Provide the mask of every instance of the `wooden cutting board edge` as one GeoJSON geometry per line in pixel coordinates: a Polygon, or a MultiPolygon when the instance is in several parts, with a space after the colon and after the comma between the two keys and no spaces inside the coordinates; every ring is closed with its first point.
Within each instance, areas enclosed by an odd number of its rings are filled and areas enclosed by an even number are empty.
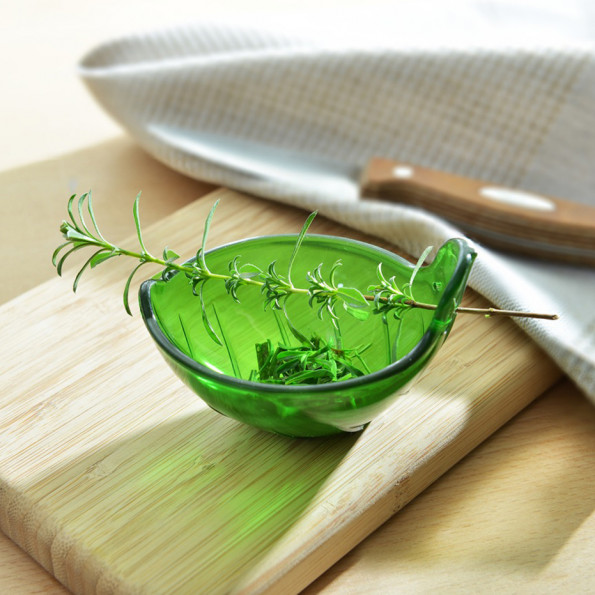
{"type": "MultiPolygon", "coordinates": [[[[326,528],[323,535],[316,536],[283,553],[282,548],[274,563],[260,567],[247,574],[238,586],[238,592],[288,592],[301,590],[387,519],[391,516],[455,463],[560,378],[562,373],[526,338],[522,338],[520,353],[511,353],[511,357],[516,356],[516,363],[512,366],[515,375],[526,374],[532,382],[514,385],[514,390],[510,390],[511,384],[506,382],[492,382],[486,393],[474,405],[478,422],[455,435],[449,444],[450,451],[454,451],[454,456],[444,457],[444,449],[438,449],[419,464],[408,469],[400,475],[398,481],[386,485],[375,494],[374,506],[364,506],[342,522],[326,528]]],[[[211,204],[215,198],[231,191],[222,190],[198,199],[202,203],[211,204]]],[[[21,301],[20,297],[3,306],[0,310],[10,309],[21,301]]],[[[471,294],[465,301],[480,302],[486,301],[475,294],[471,294]]],[[[446,345],[455,346],[457,336],[454,330],[446,345]]],[[[509,331],[512,324],[509,320],[495,323],[501,327],[505,324],[509,331]]],[[[513,334],[517,335],[521,332],[514,327],[513,334]]],[[[416,385],[419,389],[423,389],[423,384],[416,385]]],[[[57,283],[53,280],[47,283],[57,283]]]]}

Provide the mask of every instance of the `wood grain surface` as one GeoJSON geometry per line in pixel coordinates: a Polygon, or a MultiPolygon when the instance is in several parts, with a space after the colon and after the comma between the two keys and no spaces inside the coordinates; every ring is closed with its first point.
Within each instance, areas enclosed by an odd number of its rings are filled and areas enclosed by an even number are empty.
{"type": "Polygon", "coordinates": [[[567,381],[562,381],[481,445],[371,536],[346,556],[306,590],[304,594],[347,595],[359,593],[449,593],[574,594],[591,594],[595,583],[595,513],[595,410],[567,381]]]}
{"type": "MultiPolygon", "coordinates": [[[[4,336],[19,337],[13,344],[3,341],[1,356],[9,368],[2,381],[0,527],[71,590],[78,593],[109,592],[262,592],[269,589],[295,592],[304,587],[561,376],[557,370],[508,320],[461,319],[428,372],[389,410],[360,434],[321,440],[292,440],[262,433],[215,414],[176,380],[158,357],[138,319],[127,319],[119,301],[127,263],[119,263],[82,283],[78,296],[69,296],[67,282],[55,279],[3,306],[0,315],[4,336]]],[[[299,229],[305,213],[222,189],[217,221],[210,232],[213,245],[250,235],[299,229]]],[[[216,196],[208,195],[164,219],[145,236],[150,245],[167,243],[186,254],[192,254],[201,225],[216,196]]],[[[312,231],[362,237],[321,218],[312,231]]],[[[477,304],[483,301],[471,293],[466,303],[477,304]]]]}
{"type": "MultiPolygon", "coordinates": [[[[535,401],[343,558],[306,589],[305,594],[414,593],[557,593],[590,594],[595,577],[595,550],[592,536],[595,532],[595,478],[591,470],[595,467],[595,410],[568,381],[563,381],[535,401]]],[[[0,593],[65,595],[68,591],[12,542],[0,535],[0,593]]]]}

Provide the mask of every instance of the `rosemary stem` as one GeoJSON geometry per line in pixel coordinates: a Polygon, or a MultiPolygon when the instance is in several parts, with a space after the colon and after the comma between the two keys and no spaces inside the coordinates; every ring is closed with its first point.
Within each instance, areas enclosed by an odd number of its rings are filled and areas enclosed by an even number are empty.
{"type": "MultiPolygon", "coordinates": [[[[496,316],[517,317],[550,320],[556,320],[560,317],[556,314],[538,313],[506,310],[491,308],[482,308],[458,307],[456,310],[457,313],[465,313],[469,314],[482,315],[487,317],[496,316]]],[[[412,307],[429,310],[434,310],[438,307],[433,304],[427,304],[408,299],[402,302],[412,307]]]]}
{"type": "MultiPolygon", "coordinates": [[[[162,259],[155,257],[148,252],[140,253],[106,244],[106,247],[115,249],[119,254],[163,266],[167,266],[172,269],[185,273],[196,274],[196,270],[193,266],[182,265],[172,262],[169,263],[162,259]]],[[[207,269],[202,269],[203,273],[206,278],[226,281],[232,279],[231,275],[215,273],[207,269]]],[[[293,284],[285,288],[292,293],[307,295],[308,289],[296,287],[293,284]]],[[[264,282],[249,278],[244,278],[242,281],[243,284],[262,287],[266,284],[264,282]]]]}
{"type": "MultiPolygon", "coordinates": [[[[526,318],[549,320],[557,320],[559,317],[555,314],[540,313],[498,309],[494,308],[475,308],[459,306],[456,310],[457,313],[480,315],[488,317],[495,316],[500,316],[526,318]]],[[[147,253],[141,254],[126,250],[120,249],[121,254],[133,257],[138,259],[142,258],[150,262],[163,266],[169,265],[164,260],[154,257],[147,253]]],[[[437,310],[437,305],[425,303],[410,299],[405,299],[402,303],[411,307],[428,310],[437,310]]],[[[225,281],[231,279],[231,275],[220,274],[205,270],[206,276],[212,279],[217,279],[225,281]]],[[[174,263],[170,263],[170,266],[181,272],[196,273],[195,268],[174,263]]],[[[308,294],[308,290],[291,285],[287,288],[291,293],[302,294],[308,294]]],[[[265,285],[264,282],[253,279],[244,279],[243,283],[250,285],[261,287],[265,285]]],[[[365,299],[371,302],[374,302],[374,297],[369,295],[364,295],[365,299]]],[[[386,298],[381,298],[381,301],[387,301],[386,298]]]]}
{"type": "MultiPolygon", "coordinates": [[[[458,313],[481,315],[488,317],[495,316],[500,316],[526,318],[549,320],[556,320],[560,317],[556,314],[528,312],[510,310],[506,310],[494,308],[475,308],[458,306],[455,311],[458,313]]],[[[415,308],[429,310],[436,310],[438,305],[419,302],[413,299],[403,299],[400,303],[415,308]]],[[[364,295],[364,299],[371,302],[375,300],[374,296],[368,295],[364,295]]],[[[378,299],[382,302],[388,302],[388,298],[381,297],[378,299]]]]}
{"type": "MultiPolygon", "coordinates": [[[[411,285],[425,258],[427,250],[418,261],[407,284],[400,290],[393,278],[386,280],[379,264],[377,273],[380,284],[369,288],[375,295],[365,295],[356,288],[335,284],[335,273],[341,264],[338,260],[331,269],[329,281],[324,279],[321,272],[322,263],[313,271],[307,273],[308,287],[296,287],[291,280],[292,267],[301,244],[316,213],[310,215],[299,234],[289,261],[287,275],[279,275],[275,270],[275,260],[266,271],[254,265],[245,265],[249,268],[236,268],[239,256],[229,263],[229,274],[215,273],[208,268],[205,258],[205,247],[209,228],[217,202],[212,208],[205,223],[201,247],[196,254],[196,260],[191,264],[174,262],[180,257],[174,251],[164,248],[162,259],[154,256],[146,249],[141,231],[138,206],[140,194],[136,198],[133,210],[140,250],[131,250],[119,247],[105,239],[99,230],[93,213],[90,194],[85,194],[78,198],[78,222],[73,209],[75,195],[70,196],[67,209],[71,221],[62,221],[60,229],[66,241],[56,248],[52,256],[52,261],[60,275],[63,263],[71,253],[85,247],[99,248],[85,263],[75,278],[73,286],[75,292],[81,275],[87,267],[92,268],[109,259],[121,255],[135,259],[139,262],[128,278],[123,295],[126,311],[131,314],[128,302],[128,297],[131,280],[142,265],[151,263],[165,267],[162,275],[164,279],[173,271],[181,272],[190,280],[194,292],[200,284],[200,296],[202,301],[203,282],[212,279],[223,281],[227,292],[237,301],[236,291],[242,284],[261,288],[266,306],[272,303],[274,308],[285,310],[285,301],[290,294],[298,294],[308,297],[310,306],[317,305],[319,318],[325,310],[331,315],[333,324],[337,327],[336,305],[342,303],[347,311],[362,319],[357,310],[372,303],[376,311],[384,313],[393,308],[415,308],[436,311],[437,305],[419,302],[412,296],[411,285]],[[85,200],[97,235],[91,232],[83,219],[82,213],[85,200]]],[[[456,312],[488,316],[501,316],[556,320],[558,315],[485,308],[457,307],[456,312]]],[[[219,342],[213,329],[208,322],[203,303],[203,318],[208,331],[219,342]]]]}

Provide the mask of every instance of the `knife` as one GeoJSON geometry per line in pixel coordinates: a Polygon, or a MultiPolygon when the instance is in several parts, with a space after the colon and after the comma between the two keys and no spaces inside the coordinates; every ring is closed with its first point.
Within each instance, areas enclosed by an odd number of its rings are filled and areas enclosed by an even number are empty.
{"type": "Polygon", "coordinates": [[[258,180],[304,185],[304,181],[324,192],[355,200],[378,199],[410,205],[436,214],[450,221],[472,238],[497,248],[528,256],[595,267],[595,207],[549,196],[527,192],[391,159],[372,157],[363,169],[349,165],[263,144],[206,132],[198,134],[189,130],[153,123],[148,132],[162,143],[202,160],[258,180]]]}

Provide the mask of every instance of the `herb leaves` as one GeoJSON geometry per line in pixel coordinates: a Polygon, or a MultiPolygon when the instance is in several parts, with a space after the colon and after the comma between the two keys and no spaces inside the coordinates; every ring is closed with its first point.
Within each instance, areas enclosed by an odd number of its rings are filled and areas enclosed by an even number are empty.
{"type": "MultiPolygon", "coordinates": [[[[258,365],[251,377],[260,381],[290,384],[332,382],[367,374],[367,368],[360,355],[365,348],[345,350],[341,343],[338,307],[363,322],[373,313],[381,315],[385,324],[389,314],[401,319],[403,312],[412,308],[435,309],[436,305],[417,302],[413,294],[413,283],[431,248],[423,253],[413,270],[408,282],[400,287],[394,277],[386,278],[379,263],[377,270],[378,283],[368,288],[366,294],[356,287],[346,287],[336,281],[336,275],[343,263],[336,261],[325,275],[323,262],[307,273],[303,287],[294,283],[292,273],[300,248],[317,212],[310,214],[297,237],[286,272],[279,271],[275,260],[263,268],[251,263],[241,263],[238,255],[228,265],[226,271],[211,271],[207,264],[206,254],[208,234],[218,202],[213,205],[205,222],[201,244],[193,260],[179,263],[180,256],[168,247],[163,248],[161,258],[149,253],[143,238],[139,213],[140,192],[133,203],[133,216],[139,248],[135,250],[121,247],[107,240],[99,229],[93,208],[91,192],[79,196],[71,195],[67,205],[68,219],[62,222],[60,229],[65,241],[54,250],[52,261],[60,276],[66,259],[83,248],[94,250],[75,276],[72,289],[76,291],[83,273],[115,257],[124,256],[137,262],[124,284],[123,299],[125,310],[130,314],[129,296],[132,280],[142,266],[152,263],[162,267],[161,278],[166,282],[175,274],[183,274],[200,302],[203,325],[209,337],[221,347],[226,341],[220,337],[209,317],[203,290],[206,283],[215,282],[223,283],[230,298],[241,304],[238,292],[242,286],[251,286],[261,292],[264,307],[282,314],[287,328],[300,344],[296,347],[285,344],[274,347],[270,341],[256,345],[258,365]],[[318,337],[305,337],[292,323],[287,313],[287,300],[299,296],[307,300],[320,319],[328,318],[336,331],[333,345],[318,337]]],[[[457,308],[458,313],[464,311],[491,316],[498,314],[555,319],[555,316],[484,309],[457,308]]]]}

